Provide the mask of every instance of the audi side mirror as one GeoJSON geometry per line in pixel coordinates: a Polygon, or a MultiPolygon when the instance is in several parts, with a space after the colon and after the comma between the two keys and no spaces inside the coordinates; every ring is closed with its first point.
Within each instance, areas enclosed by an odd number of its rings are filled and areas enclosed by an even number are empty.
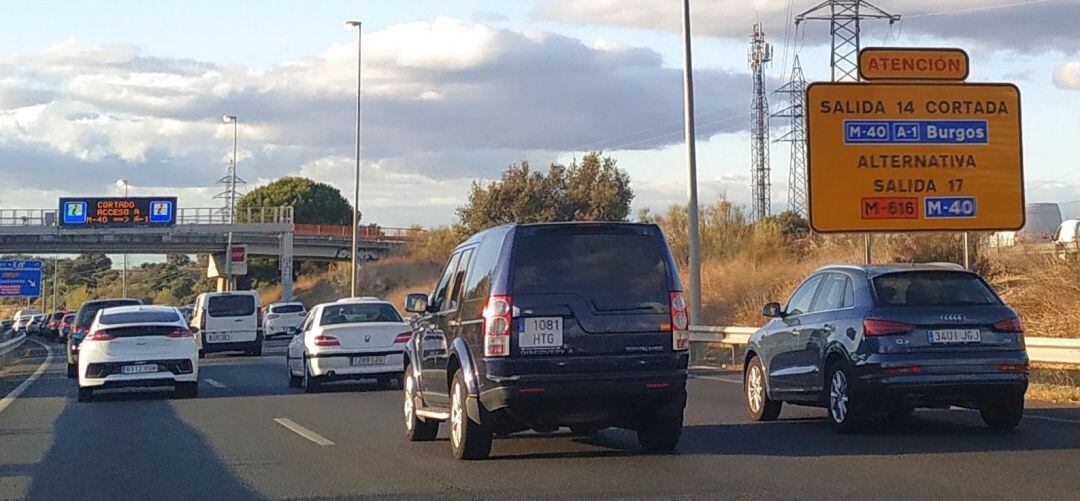
{"type": "Polygon", "coordinates": [[[405,308],[407,312],[422,314],[428,312],[428,295],[421,293],[412,293],[407,295],[405,308]]]}
{"type": "Polygon", "coordinates": [[[775,302],[770,302],[763,307],[762,313],[765,317],[772,318],[778,318],[784,315],[782,307],[779,303],[775,302]]]}

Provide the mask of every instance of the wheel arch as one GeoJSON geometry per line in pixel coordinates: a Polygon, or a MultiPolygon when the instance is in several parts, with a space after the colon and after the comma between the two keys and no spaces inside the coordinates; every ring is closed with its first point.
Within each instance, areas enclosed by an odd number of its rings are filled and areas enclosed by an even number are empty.
{"type": "Polygon", "coordinates": [[[471,350],[465,340],[460,337],[453,340],[449,350],[447,365],[447,394],[450,394],[454,373],[461,368],[469,396],[479,396],[479,383],[475,364],[471,354],[471,350]]]}

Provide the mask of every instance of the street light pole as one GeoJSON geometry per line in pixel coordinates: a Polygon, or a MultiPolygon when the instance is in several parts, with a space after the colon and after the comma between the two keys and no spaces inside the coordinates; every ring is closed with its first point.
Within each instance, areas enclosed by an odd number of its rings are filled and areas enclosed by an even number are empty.
{"type": "MultiPolygon", "coordinates": [[[[122,276],[122,297],[127,298],[128,294],[127,283],[128,261],[128,254],[124,252],[122,259],[123,259],[122,276]]],[[[118,186],[123,188],[124,197],[128,198],[128,180],[121,178],[115,182],[118,186]]]]}
{"type": "Polygon", "coordinates": [[[357,75],[355,143],[355,164],[352,231],[351,274],[350,297],[358,297],[358,229],[360,221],[360,211],[359,207],[360,197],[361,169],[361,119],[362,101],[361,97],[362,71],[362,23],[358,21],[346,21],[344,25],[345,29],[355,28],[357,32],[357,75]]]}
{"type": "Polygon", "coordinates": [[[687,204],[688,216],[688,271],[689,279],[688,290],[690,299],[689,306],[690,311],[689,320],[691,325],[700,325],[702,307],[700,273],[700,247],[696,158],[696,144],[691,42],[690,5],[689,0],[682,0],[682,29],[684,41],[684,123],[688,174],[687,187],[688,200],[687,204]]]}
{"type": "MultiPolygon", "coordinates": [[[[232,156],[230,165],[229,176],[228,215],[227,220],[230,225],[236,224],[236,184],[237,138],[238,120],[236,115],[225,115],[221,116],[224,123],[232,123],[234,126],[234,136],[232,156]]],[[[233,232],[230,230],[227,235],[227,246],[225,256],[225,272],[224,287],[225,291],[231,291],[233,288],[232,279],[232,252],[233,232]]]]}

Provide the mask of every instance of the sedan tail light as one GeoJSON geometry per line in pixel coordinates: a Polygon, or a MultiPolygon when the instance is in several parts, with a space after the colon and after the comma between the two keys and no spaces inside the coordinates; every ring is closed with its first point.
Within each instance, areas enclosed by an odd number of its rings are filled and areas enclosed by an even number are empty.
{"type": "Polygon", "coordinates": [[[1017,317],[1012,317],[998,321],[993,324],[993,330],[1000,332],[1021,333],[1024,331],[1021,320],[1017,317]]]}
{"type": "Polygon", "coordinates": [[[396,335],[394,339],[394,344],[407,343],[411,339],[412,331],[405,331],[407,332],[402,332],[396,335]]]}
{"type": "Polygon", "coordinates": [[[682,291],[671,291],[669,296],[670,298],[670,310],[672,337],[672,344],[673,350],[679,351],[688,350],[690,341],[688,328],[689,326],[689,315],[688,306],[682,291]]]}
{"type": "Polygon", "coordinates": [[[908,333],[915,329],[914,325],[908,323],[868,318],[863,321],[864,332],[866,336],[882,336],[908,333]]]}
{"type": "Polygon", "coordinates": [[[179,329],[174,329],[168,332],[166,336],[170,338],[188,338],[193,337],[193,333],[187,329],[177,328],[179,329]]]}
{"type": "Polygon", "coordinates": [[[511,296],[499,295],[492,295],[483,310],[484,355],[488,357],[508,356],[510,351],[510,332],[512,317],[512,301],[511,296]]]}
{"type": "Polygon", "coordinates": [[[86,340],[93,341],[107,341],[115,339],[115,336],[111,334],[106,330],[98,330],[90,333],[86,338],[86,340]]]}
{"type": "Polygon", "coordinates": [[[336,337],[327,335],[319,335],[314,338],[314,345],[321,347],[340,347],[340,342],[336,337]]]}

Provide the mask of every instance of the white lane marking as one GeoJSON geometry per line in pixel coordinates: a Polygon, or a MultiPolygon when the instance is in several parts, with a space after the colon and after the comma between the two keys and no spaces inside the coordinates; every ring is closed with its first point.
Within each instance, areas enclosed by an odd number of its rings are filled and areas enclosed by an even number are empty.
{"type": "Polygon", "coordinates": [[[0,414],[9,406],[41,376],[52,361],[53,353],[50,347],[35,340],[30,340],[44,347],[47,351],[47,357],[29,377],[2,399],[0,399],[0,414]]]}
{"type": "Polygon", "coordinates": [[[203,381],[204,381],[208,384],[216,388],[225,388],[228,387],[224,384],[220,382],[210,378],[204,378],[203,381]]]}
{"type": "Polygon", "coordinates": [[[705,379],[709,380],[742,385],[744,381],[740,380],[713,376],[696,375],[692,375],[693,378],[700,379],[705,379]]]}
{"type": "Polygon", "coordinates": [[[306,439],[320,446],[331,446],[336,444],[315,432],[310,430],[287,418],[274,418],[275,422],[306,439]]]}

